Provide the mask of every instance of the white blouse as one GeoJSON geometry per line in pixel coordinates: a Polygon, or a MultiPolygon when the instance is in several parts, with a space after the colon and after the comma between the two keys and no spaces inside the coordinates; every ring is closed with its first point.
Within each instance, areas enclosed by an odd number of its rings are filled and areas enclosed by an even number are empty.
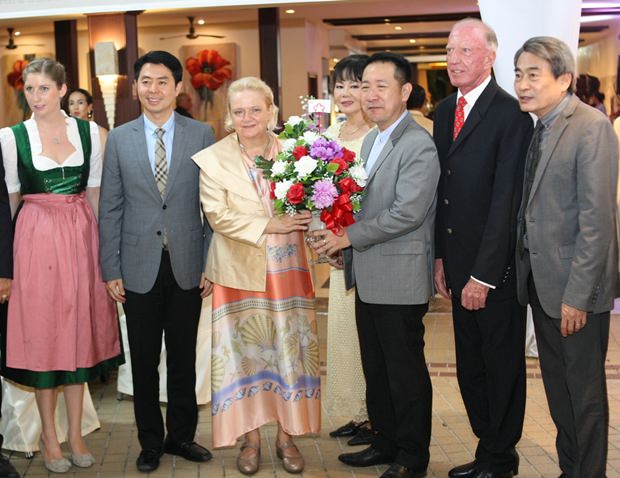
{"type": "MultiPolygon", "coordinates": [[[[36,121],[32,118],[24,122],[30,143],[34,168],[40,171],[47,171],[55,168],[80,166],[84,164],[84,156],[76,119],[65,115],[65,120],[67,127],[67,134],[69,142],[74,146],[75,151],[71,154],[60,164],[45,156],[41,155],[42,147],[36,121]]],[[[15,137],[10,127],[0,129],[0,141],[5,171],[5,179],[9,193],[20,192],[21,187],[18,175],[17,150],[15,137]]],[[[86,187],[99,187],[101,182],[102,168],[102,150],[99,129],[96,123],[90,122],[91,151],[89,175],[86,187]]]]}

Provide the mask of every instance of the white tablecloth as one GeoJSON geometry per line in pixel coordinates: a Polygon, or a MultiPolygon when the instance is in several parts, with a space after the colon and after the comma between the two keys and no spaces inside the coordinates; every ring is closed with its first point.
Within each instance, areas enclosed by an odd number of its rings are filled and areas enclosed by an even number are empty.
{"type": "MultiPolygon", "coordinates": [[[[196,356],[196,388],[197,404],[202,405],[207,404],[211,397],[210,391],[211,335],[211,297],[203,300],[198,332],[196,356]]],[[[131,370],[131,361],[127,336],[126,319],[123,311],[119,307],[120,324],[126,363],[119,368],[117,389],[120,394],[133,395],[133,388],[131,370]]],[[[160,402],[167,402],[166,380],[167,376],[165,343],[162,339],[162,348],[159,367],[160,381],[160,402]]]]}
{"type": "MultiPolygon", "coordinates": [[[[39,440],[42,429],[35,398],[34,389],[11,382],[2,378],[2,420],[0,420],[0,432],[4,437],[3,448],[30,454],[39,450],[39,440]]],[[[88,384],[85,384],[85,389],[83,405],[82,433],[83,437],[101,427],[89,390],[88,384]]],[[[64,395],[61,390],[59,394],[56,410],[56,430],[60,443],[66,442],[68,425],[64,395]]]]}

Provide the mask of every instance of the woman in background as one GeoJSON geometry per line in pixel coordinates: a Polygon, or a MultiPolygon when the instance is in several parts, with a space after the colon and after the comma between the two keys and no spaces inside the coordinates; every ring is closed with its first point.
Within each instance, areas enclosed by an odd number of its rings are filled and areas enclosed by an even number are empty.
{"type": "MultiPolygon", "coordinates": [[[[78,88],[69,93],[66,110],[70,116],[87,121],[94,121],[93,97],[86,89],[78,88]]],[[[108,130],[102,126],[98,125],[102,148],[102,156],[105,151],[105,146],[108,134],[108,130]]]]}
{"type": "MultiPolygon", "coordinates": [[[[355,318],[355,291],[345,289],[344,272],[340,269],[332,268],[330,276],[327,341],[327,391],[325,403],[326,409],[332,417],[353,417],[349,422],[330,433],[331,437],[351,437],[348,445],[363,445],[372,443],[373,434],[368,419],[365,396],[366,390],[361,361],[355,318]]],[[[360,95],[362,74],[368,57],[364,55],[351,55],[337,62],[332,75],[332,84],[334,100],[340,112],[346,116],[345,120],[332,125],[327,131],[340,145],[354,152],[359,157],[364,138],[374,125],[365,116],[362,110],[360,95]]]]}
{"type": "Polygon", "coordinates": [[[276,453],[288,473],[301,473],[305,462],[291,436],[318,432],[320,428],[320,399],[319,352],[313,290],[306,255],[303,233],[311,219],[310,212],[275,217],[270,187],[253,161],[256,155],[273,160],[282,147],[272,131],[276,123],[277,113],[271,89],[259,78],[247,77],[234,82],[229,86],[226,125],[231,134],[193,157],[201,169],[201,200],[204,212],[214,232],[207,259],[206,276],[213,283],[212,420],[214,447],[233,446],[241,435],[245,437],[236,463],[240,473],[251,475],[259,470],[261,443],[260,426],[272,421],[277,421],[276,453]]]}
{"type": "Polygon", "coordinates": [[[83,441],[81,430],[83,407],[84,383],[108,369],[123,364],[115,308],[102,281],[99,265],[96,217],[102,162],[101,144],[98,125],[68,117],[61,109],[61,101],[67,90],[63,64],[44,58],[32,61],[23,71],[25,97],[33,114],[31,119],[0,131],[0,135],[7,186],[13,213],[21,199],[24,203],[17,218],[14,243],[14,277],[8,311],[6,349],[3,353],[3,376],[17,383],[35,388],[36,403],[42,423],[41,450],[47,470],[58,473],[67,472],[71,466],[90,467],[96,462],[83,441]],[[69,426],[68,439],[71,452],[71,462],[63,456],[56,430],[55,412],[59,386],[63,386],[69,426]]]}

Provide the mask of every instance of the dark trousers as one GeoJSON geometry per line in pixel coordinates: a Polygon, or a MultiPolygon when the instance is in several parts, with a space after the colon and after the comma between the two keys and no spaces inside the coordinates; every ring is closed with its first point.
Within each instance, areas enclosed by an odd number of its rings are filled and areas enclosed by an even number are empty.
{"type": "Polygon", "coordinates": [[[163,444],[165,432],[159,401],[159,378],[158,367],[160,359],[162,336],[164,332],[167,358],[167,387],[168,403],[166,411],[166,428],[170,439],[176,442],[193,441],[197,425],[198,414],[195,391],[196,375],[195,369],[197,332],[201,306],[200,289],[182,290],[175,281],[168,252],[164,251],[157,279],[152,289],[144,295],[126,290],[125,310],[131,359],[134,396],[134,410],[139,439],[142,449],[160,448],[163,444]]]}
{"type": "Polygon", "coordinates": [[[379,433],[373,445],[379,451],[395,457],[395,462],[415,470],[424,470],[428,467],[431,430],[432,387],[424,355],[424,327],[422,319],[428,308],[428,304],[416,305],[389,305],[364,303],[356,292],[356,318],[363,369],[366,381],[367,408],[372,427],[379,433]]]}
{"type": "Polygon", "coordinates": [[[529,286],[529,297],[532,310],[542,375],[550,413],[557,429],[556,446],[561,470],[567,478],[590,477],[605,477],[607,459],[609,418],[605,371],[605,363],[609,338],[610,313],[588,314],[586,327],[570,336],[561,337],[561,319],[549,317],[543,310],[538,297],[534,281],[530,275],[529,286]]]}
{"type": "Polygon", "coordinates": [[[525,411],[526,389],[525,356],[525,331],[526,319],[525,308],[518,304],[516,297],[498,301],[487,301],[486,307],[477,311],[470,311],[463,308],[458,297],[452,296],[452,302],[458,383],[472,429],[479,441],[476,451],[476,460],[493,471],[500,472],[511,470],[516,460],[515,446],[521,437],[525,411]]]}
{"type": "MultiPolygon", "coordinates": [[[[7,321],[8,304],[6,301],[4,304],[0,304],[0,339],[1,343],[0,362],[0,369],[4,369],[6,365],[6,343],[7,321]]],[[[0,411],[2,404],[2,388],[0,385],[0,411]]],[[[0,433],[0,447],[2,447],[3,441],[3,437],[0,433]]],[[[1,414],[0,417],[1,420],[1,414]]]]}

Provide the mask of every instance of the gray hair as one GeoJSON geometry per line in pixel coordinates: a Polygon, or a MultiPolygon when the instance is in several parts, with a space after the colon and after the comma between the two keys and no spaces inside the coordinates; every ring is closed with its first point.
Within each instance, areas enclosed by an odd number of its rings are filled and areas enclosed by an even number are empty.
{"type": "Polygon", "coordinates": [[[32,61],[26,66],[22,73],[22,77],[23,81],[26,81],[27,75],[35,73],[42,74],[48,77],[55,82],[59,89],[66,83],[65,67],[61,63],[49,58],[40,58],[32,61]]]}
{"type": "Polygon", "coordinates": [[[529,38],[515,54],[514,59],[514,66],[516,67],[519,57],[524,53],[529,53],[538,57],[546,61],[550,64],[552,73],[556,79],[562,75],[567,73],[573,76],[567,92],[574,93],[576,86],[576,72],[575,59],[572,52],[566,43],[561,40],[554,37],[543,36],[529,38]]]}
{"type": "Polygon", "coordinates": [[[454,24],[452,28],[452,31],[463,26],[470,26],[478,29],[483,33],[488,49],[496,53],[498,47],[498,43],[497,36],[495,32],[490,26],[479,19],[470,17],[466,18],[461,20],[454,24]]]}
{"type": "Polygon", "coordinates": [[[276,128],[278,115],[278,107],[275,105],[273,92],[269,86],[262,80],[255,77],[249,76],[238,79],[232,82],[229,87],[227,97],[227,109],[225,121],[225,128],[228,132],[232,132],[234,130],[230,102],[233,95],[239,92],[246,91],[254,91],[260,93],[263,97],[268,108],[270,105],[272,108],[273,114],[268,124],[268,128],[270,131],[276,128]]]}

